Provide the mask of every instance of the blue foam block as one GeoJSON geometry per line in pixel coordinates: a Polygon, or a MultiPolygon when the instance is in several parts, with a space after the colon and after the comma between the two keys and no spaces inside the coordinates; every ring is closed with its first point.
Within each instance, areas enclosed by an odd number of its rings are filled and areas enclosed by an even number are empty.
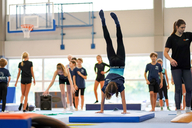
{"type": "MultiPolygon", "coordinates": [[[[15,87],[8,87],[7,90],[6,103],[16,103],[15,91],[15,87]]],[[[2,102],[3,101],[0,102],[1,104],[2,102]]]]}
{"type": "Polygon", "coordinates": [[[75,116],[69,116],[69,122],[72,123],[97,123],[114,122],[141,122],[155,117],[155,114],[150,112],[142,112],[138,113],[134,112],[131,112],[131,114],[118,114],[121,112],[116,113],[110,112],[113,114],[107,113],[109,114],[95,114],[95,113],[91,115],[75,116]]]}
{"type": "Polygon", "coordinates": [[[21,119],[0,119],[0,127],[3,128],[31,128],[31,121],[32,123],[31,119],[32,118],[28,119],[25,119],[27,120],[21,119]]]}
{"type": "MultiPolygon", "coordinates": [[[[104,106],[104,110],[115,110],[113,109],[117,108],[121,110],[123,110],[122,104],[105,104],[104,106]]],[[[140,103],[136,104],[132,103],[133,104],[130,103],[128,104],[126,104],[127,111],[128,110],[141,110],[141,104],[140,103]]],[[[86,104],[86,110],[100,110],[100,104],[86,104]]]]}

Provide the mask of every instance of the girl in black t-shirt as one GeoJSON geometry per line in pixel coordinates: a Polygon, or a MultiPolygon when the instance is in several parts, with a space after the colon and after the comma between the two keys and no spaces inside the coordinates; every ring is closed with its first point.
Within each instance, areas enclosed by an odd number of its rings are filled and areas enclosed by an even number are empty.
{"type": "Polygon", "coordinates": [[[20,72],[21,74],[21,91],[22,93],[20,103],[19,110],[21,110],[24,97],[25,99],[23,108],[23,112],[25,112],[28,108],[28,103],[27,105],[28,99],[28,94],[30,90],[31,86],[32,76],[34,81],[33,82],[35,86],[35,79],[33,69],[33,64],[30,60],[29,62],[29,54],[26,52],[25,51],[22,55],[22,62],[19,63],[18,68],[19,68],[17,77],[15,85],[15,87],[17,87],[17,83],[20,76],[20,72]]]}
{"type": "Polygon", "coordinates": [[[98,63],[95,64],[94,69],[94,70],[97,75],[94,85],[94,92],[96,99],[95,103],[98,103],[97,89],[99,84],[100,84],[102,90],[104,83],[104,78],[106,77],[103,75],[109,71],[108,69],[106,72],[104,72],[105,66],[110,67],[109,65],[103,62],[102,63],[102,59],[101,55],[97,55],[97,58],[96,56],[98,63]]]}
{"type": "Polygon", "coordinates": [[[185,84],[186,90],[186,112],[190,112],[191,100],[192,84],[190,67],[190,46],[192,39],[192,33],[190,32],[184,32],[185,30],[186,24],[184,20],[180,19],[174,23],[174,29],[172,34],[168,38],[165,46],[164,55],[170,62],[171,64],[171,70],[173,78],[175,85],[175,99],[177,111],[177,115],[179,115],[181,114],[180,105],[181,101],[182,81],[182,77],[183,79],[185,84]],[[168,53],[170,49],[172,49],[172,53],[171,58],[168,53]]]}
{"type": "Polygon", "coordinates": [[[70,105],[70,111],[73,111],[72,102],[72,92],[76,91],[75,90],[73,86],[73,85],[70,73],[68,68],[64,68],[66,67],[62,64],[60,63],[57,64],[57,69],[54,73],[51,83],[50,82],[49,86],[43,94],[43,95],[47,95],[49,94],[49,90],[54,83],[55,81],[56,76],[58,75],[59,77],[59,84],[61,92],[61,99],[63,104],[64,110],[63,112],[66,112],[66,103],[65,96],[66,98],[65,93],[65,85],[67,85],[67,91],[69,99],[70,105]]]}

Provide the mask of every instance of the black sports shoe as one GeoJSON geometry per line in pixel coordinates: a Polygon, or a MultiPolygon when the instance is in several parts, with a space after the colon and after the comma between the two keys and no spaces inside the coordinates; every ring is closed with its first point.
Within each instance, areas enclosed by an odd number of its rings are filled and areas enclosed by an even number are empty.
{"type": "Polygon", "coordinates": [[[98,101],[98,100],[96,100],[94,104],[99,102],[98,101]]]}
{"type": "Polygon", "coordinates": [[[20,103],[20,105],[18,109],[20,110],[18,111],[20,111],[22,107],[22,103],[20,103]]]}
{"type": "Polygon", "coordinates": [[[27,102],[26,110],[30,109],[28,108],[28,104],[27,102]]]}
{"type": "Polygon", "coordinates": [[[23,110],[23,112],[28,112],[25,110],[23,110]]]}

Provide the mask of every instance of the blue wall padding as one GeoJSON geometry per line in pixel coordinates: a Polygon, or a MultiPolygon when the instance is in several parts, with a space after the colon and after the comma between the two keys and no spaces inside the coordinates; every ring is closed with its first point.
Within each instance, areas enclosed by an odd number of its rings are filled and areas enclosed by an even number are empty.
{"type": "MultiPolygon", "coordinates": [[[[105,104],[104,106],[104,110],[115,110],[113,109],[117,108],[121,110],[123,110],[123,108],[122,104],[105,104]]],[[[126,104],[127,111],[128,110],[141,110],[141,104],[126,104]]],[[[100,104],[86,104],[86,110],[100,110],[100,104]]]]}
{"type": "Polygon", "coordinates": [[[32,123],[31,119],[32,118],[28,119],[24,119],[26,120],[22,119],[1,119],[0,122],[0,128],[31,128],[31,121],[32,123]]]}
{"type": "Polygon", "coordinates": [[[148,113],[150,114],[146,114],[141,116],[86,116],[88,117],[84,116],[70,116],[69,118],[69,122],[72,123],[98,123],[113,122],[141,122],[155,117],[155,114],[153,113],[148,113]]]}
{"type": "MultiPolygon", "coordinates": [[[[9,87],[8,86],[7,91],[6,103],[16,103],[16,88],[14,87],[9,87]]],[[[2,102],[3,101],[0,102],[1,104],[2,102]]]]}

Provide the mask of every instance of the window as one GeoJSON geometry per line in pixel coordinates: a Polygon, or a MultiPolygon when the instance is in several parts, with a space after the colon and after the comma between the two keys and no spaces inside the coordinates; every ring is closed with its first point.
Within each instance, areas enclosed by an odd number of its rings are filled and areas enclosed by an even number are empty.
{"type": "MultiPolygon", "coordinates": [[[[51,2],[58,3],[80,3],[89,2],[93,2],[93,10],[96,11],[100,11],[98,10],[102,9],[106,11],[113,10],[130,10],[147,9],[153,9],[153,0],[125,0],[127,1],[123,0],[114,1],[104,0],[106,1],[100,0],[64,0],[66,1],[60,0],[51,0],[51,2]]],[[[71,10],[67,10],[70,12],[78,12],[85,11],[86,5],[69,5],[71,10]]],[[[88,7],[87,10],[89,10],[88,7]]],[[[55,10],[56,12],[56,9],[55,10]]]]}
{"type": "MultiPolygon", "coordinates": [[[[124,74],[126,80],[125,81],[125,94],[127,102],[138,102],[149,101],[149,98],[148,85],[147,85],[143,75],[144,73],[146,64],[150,62],[151,61],[149,55],[146,56],[142,55],[137,56],[129,55],[130,56],[126,56],[126,64],[124,74]]],[[[64,57],[60,58],[39,58],[35,59],[35,58],[30,59],[33,63],[33,67],[35,75],[36,80],[36,84],[35,87],[32,83],[31,88],[29,94],[29,103],[34,105],[35,101],[35,94],[36,90],[37,92],[46,90],[50,83],[52,79],[54,72],[55,70],[56,72],[56,67],[57,63],[61,63],[65,65],[65,66],[69,63],[67,57],[64,57]]],[[[96,56],[97,55],[93,56],[88,56],[80,57],[84,60],[82,65],[87,71],[88,77],[87,75],[85,94],[85,103],[93,103],[95,99],[94,93],[93,88],[94,90],[94,84],[96,76],[95,72],[94,71],[94,66],[96,62],[97,64],[96,56]]],[[[19,59],[8,59],[8,67],[11,74],[11,78],[10,86],[14,87],[18,71],[18,65],[20,61],[21,63],[21,59],[17,58],[19,59]]],[[[17,85],[16,92],[16,102],[18,103],[20,102],[21,90],[20,80],[17,85]]],[[[58,75],[53,85],[50,89],[49,91],[60,91],[60,89],[58,79],[58,75]]],[[[169,94],[169,98],[171,102],[174,100],[174,86],[170,84],[170,88],[168,92],[169,94]]],[[[111,100],[106,100],[106,103],[121,103],[121,99],[120,94],[118,98],[117,99],[114,95],[111,100]]],[[[168,62],[167,63],[167,69],[169,80],[171,79],[170,74],[170,66],[168,62]]],[[[102,56],[102,58],[103,62],[109,64],[108,59],[106,56],[102,56]]],[[[101,95],[100,86],[99,86],[97,91],[98,93],[98,98],[101,99],[101,95]]],[[[108,70],[107,66],[105,70],[105,71],[108,70]]]]}
{"type": "Polygon", "coordinates": [[[165,8],[171,8],[184,7],[192,7],[192,1],[190,0],[181,0],[183,1],[179,0],[165,0],[165,8]]]}

